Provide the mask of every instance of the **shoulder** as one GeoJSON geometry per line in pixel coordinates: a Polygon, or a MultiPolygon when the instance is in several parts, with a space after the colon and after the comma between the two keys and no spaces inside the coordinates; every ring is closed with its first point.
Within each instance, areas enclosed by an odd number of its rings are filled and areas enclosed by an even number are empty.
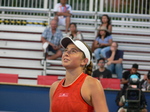
{"type": "Polygon", "coordinates": [[[66,36],[70,36],[71,32],[71,31],[67,33],[66,36]]]}
{"type": "Polygon", "coordinates": [[[111,72],[109,69],[105,68],[106,73],[107,72],[108,72],[112,73],[111,72]]]}
{"type": "Polygon", "coordinates": [[[56,32],[62,34],[62,32],[57,28],[56,32]]]}
{"type": "Polygon", "coordinates": [[[50,27],[46,27],[45,29],[46,31],[52,29],[50,27]]]}
{"type": "Polygon", "coordinates": [[[121,50],[117,50],[116,53],[121,56],[123,56],[124,52],[121,50]]]}
{"type": "Polygon", "coordinates": [[[52,31],[51,30],[50,27],[48,27],[44,29],[43,33],[48,32],[52,31]]]}
{"type": "Polygon", "coordinates": [[[79,31],[77,31],[77,34],[81,34],[81,32],[79,31]]]}
{"type": "Polygon", "coordinates": [[[127,71],[123,71],[125,72],[123,73],[130,74],[130,70],[125,70],[127,71]]]}
{"type": "Polygon", "coordinates": [[[124,52],[121,50],[117,50],[117,52],[122,53],[124,52]]]}
{"type": "Polygon", "coordinates": [[[99,70],[97,69],[93,71],[93,74],[95,74],[99,73],[99,70]]]}
{"type": "Polygon", "coordinates": [[[57,7],[58,7],[62,4],[58,3],[54,6],[57,7]]]}
{"type": "Polygon", "coordinates": [[[100,70],[97,69],[92,72],[98,72],[100,70]]]}
{"type": "Polygon", "coordinates": [[[141,75],[138,71],[136,74],[141,75]]]}
{"type": "Polygon", "coordinates": [[[113,36],[109,35],[105,38],[112,39],[112,37],[113,36]]]}
{"type": "Polygon", "coordinates": [[[100,86],[100,81],[97,79],[90,76],[87,76],[85,82],[87,86],[91,89],[94,87],[100,86]]]}
{"type": "Polygon", "coordinates": [[[107,26],[110,28],[113,26],[110,24],[107,26]]]}
{"type": "Polygon", "coordinates": [[[66,3],[66,7],[71,7],[71,5],[67,4],[66,3]]]}
{"type": "Polygon", "coordinates": [[[57,81],[52,84],[50,88],[50,92],[52,96],[53,95],[61,80],[59,81],[57,81]]]}
{"type": "Polygon", "coordinates": [[[58,81],[54,82],[51,86],[51,90],[55,90],[60,82],[61,81],[58,81]]]}

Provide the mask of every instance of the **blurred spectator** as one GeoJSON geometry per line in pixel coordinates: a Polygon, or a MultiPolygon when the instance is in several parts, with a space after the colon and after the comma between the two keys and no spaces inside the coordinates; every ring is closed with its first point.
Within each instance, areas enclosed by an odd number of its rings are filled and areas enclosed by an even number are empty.
{"type": "Polygon", "coordinates": [[[105,59],[104,58],[100,58],[99,60],[98,58],[97,65],[100,67],[98,69],[94,71],[92,76],[98,78],[98,79],[103,78],[112,78],[112,74],[111,71],[106,68],[105,67],[105,59]]]}
{"type": "Polygon", "coordinates": [[[71,6],[69,4],[65,4],[67,3],[67,0],[60,0],[60,3],[56,4],[54,8],[55,15],[54,20],[55,18],[58,22],[58,25],[61,25],[66,26],[66,29],[65,31],[67,34],[69,26],[70,22],[71,12],[72,14],[71,10],[71,6]]]}
{"type": "Polygon", "coordinates": [[[132,74],[136,74],[139,78],[140,79],[141,78],[141,74],[137,72],[138,70],[138,64],[133,64],[131,70],[128,70],[124,72],[122,78],[121,83],[124,84],[123,87],[125,90],[128,86],[129,78],[132,74]]]}
{"type": "Polygon", "coordinates": [[[83,37],[81,33],[81,31],[80,33],[77,29],[77,27],[76,23],[70,23],[69,29],[70,27],[70,32],[67,33],[67,35],[71,36],[73,40],[78,40],[83,41],[83,37]]]}
{"type": "Polygon", "coordinates": [[[112,42],[112,37],[106,27],[103,26],[99,28],[98,31],[97,37],[94,42],[94,48],[97,48],[94,50],[95,58],[97,60],[102,57],[106,58],[106,52],[110,50],[110,46],[112,42]]]}
{"type": "MultiPolygon", "coordinates": [[[[112,32],[111,18],[106,14],[105,14],[101,16],[103,17],[100,18],[101,23],[99,27],[99,28],[102,27],[106,27],[106,28],[110,35],[112,32]]],[[[94,52],[95,48],[94,46],[95,40],[94,41],[92,44],[92,52],[94,52]]],[[[98,33],[99,33],[99,32],[98,31],[98,33]]]]}
{"type": "Polygon", "coordinates": [[[106,53],[106,57],[108,62],[107,63],[107,67],[111,72],[116,74],[117,76],[117,78],[121,79],[122,77],[123,65],[122,67],[123,55],[124,54],[122,50],[118,50],[118,43],[116,42],[112,42],[110,50],[107,52],[106,53]]]}
{"type": "Polygon", "coordinates": [[[142,87],[142,90],[146,91],[150,91],[150,71],[148,71],[148,74],[144,76],[142,87]]]}
{"type": "Polygon", "coordinates": [[[41,41],[42,39],[43,47],[46,43],[48,45],[45,47],[46,51],[46,58],[50,60],[56,59],[62,55],[61,47],[60,45],[60,41],[63,37],[62,32],[59,30],[57,28],[58,24],[57,26],[57,22],[56,20],[52,20],[50,23],[50,27],[46,28],[42,34],[41,41]],[[50,51],[54,53],[54,55],[48,56],[48,51],[50,51]]]}
{"type": "Polygon", "coordinates": [[[112,34],[112,30],[111,19],[107,14],[106,14],[102,15],[102,17],[100,19],[101,22],[100,27],[103,26],[107,28],[110,34],[111,32],[112,34]]]}

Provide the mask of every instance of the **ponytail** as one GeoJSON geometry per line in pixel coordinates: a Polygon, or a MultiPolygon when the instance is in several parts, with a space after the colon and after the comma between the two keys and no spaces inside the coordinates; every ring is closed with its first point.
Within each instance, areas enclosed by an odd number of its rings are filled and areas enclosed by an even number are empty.
{"type": "MultiPolygon", "coordinates": [[[[90,64],[86,66],[84,66],[84,73],[90,75],[91,77],[92,73],[93,65],[92,61],[90,61],[90,64]]],[[[91,59],[92,59],[92,53],[90,48],[86,43],[82,42],[88,49],[89,50],[91,59]]],[[[85,55],[83,55],[84,57],[85,59],[85,55]]],[[[84,53],[83,52],[83,54],[84,54],[84,53]]]]}
{"type": "Polygon", "coordinates": [[[84,72],[85,73],[91,76],[92,72],[93,64],[91,61],[89,65],[85,67],[84,72]]]}

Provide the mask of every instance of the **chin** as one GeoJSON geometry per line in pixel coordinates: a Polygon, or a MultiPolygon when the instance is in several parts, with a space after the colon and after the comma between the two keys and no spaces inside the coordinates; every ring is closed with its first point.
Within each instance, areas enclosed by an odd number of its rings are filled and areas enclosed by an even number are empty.
{"type": "Polygon", "coordinates": [[[63,68],[64,67],[68,67],[70,65],[67,63],[62,63],[63,68]]]}

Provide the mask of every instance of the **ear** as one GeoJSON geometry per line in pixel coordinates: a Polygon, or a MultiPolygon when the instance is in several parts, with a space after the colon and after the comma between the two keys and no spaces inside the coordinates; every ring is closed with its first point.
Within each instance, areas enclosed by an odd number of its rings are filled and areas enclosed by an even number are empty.
{"type": "Polygon", "coordinates": [[[88,62],[88,59],[86,58],[84,58],[81,63],[81,66],[85,66],[88,62]]]}

